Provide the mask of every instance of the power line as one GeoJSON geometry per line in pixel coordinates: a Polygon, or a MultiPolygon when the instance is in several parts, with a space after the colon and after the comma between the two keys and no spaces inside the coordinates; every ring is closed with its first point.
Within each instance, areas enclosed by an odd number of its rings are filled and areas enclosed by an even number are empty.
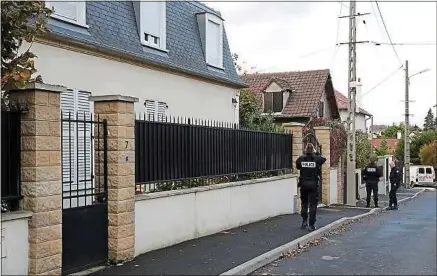
{"type": "Polygon", "coordinates": [[[401,69],[403,68],[403,65],[402,65],[393,72],[388,76],[381,81],[375,86],[366,92],[361,95],[364,96],[366,95],[378,87],[393,76],[401,69]]]}
{"type": "MultiPolygon", "coordinates": [[[[340,26],[341,19],[339,18],[337,18],[337,27],[335,43],[335,47],[332,60],[331,67],[331,74],[333,74],[334,70],[334,65],[336,56],[338,51],[339,45],[337,45],[338,43],[339,34],[340,26]]],[[[338,3],[342,4],[343,5],[340,5],[339,17],[342,15],[342,11],[344,4],[340,2],[338,3]]]]}
{"type": "Polygon", "coordinates": [[[378,45],[389,45],[406,46],[433,46],[437,45],[437,43],[435,42],[412,42],[400,43],[396,43],[378,42],[372,41],[373,44],[378,45]]]}
{"type": "Polygon", "coordinates": [[[402,62],[394,46],[389,33],[387,27],[385,23],[385,21],[382,15],[382,13],[380,9],[378,1],[375,1],[377,8],[383,24],[384,26],[385,31],[392,47],[395,54],[400,64],[402,65],[402,62]]]}

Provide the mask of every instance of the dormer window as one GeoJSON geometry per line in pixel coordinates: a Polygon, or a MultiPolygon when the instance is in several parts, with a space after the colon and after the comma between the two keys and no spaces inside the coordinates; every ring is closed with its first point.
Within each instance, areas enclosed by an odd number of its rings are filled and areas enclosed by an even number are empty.
{"type": "Polygon", "coordinates": [[[320,114],[318,114],[320,118],[323,118],[325,116],[324,111],[324,102],[322,101],[319,102],[318,113],[320,114]]]}
{"type": "Polygon", "coordinates": [[[153,48],[166,51],[166,1],[152,2],[134,1],[134,9],[137,23],[137,27],[140,35],[140,40],[142,45],[153,48]]]}
{"type": "Polygon", "coordinates": [[[197,15],[199,29],[204,52],[206,61],[207,64],[211,66],[216,68],[223,69],[223,19],[218,16],[214,14],[208,13],[202,13],[197,15]]]}
{"type": "Polygon", "coordinates": [[[267,113],[281,113],[283,109],[283,92],[265,92],[264,95],[264,112],[267,113]]]}
{"type": "Polygon", "coordinates": [[[86,24],[86,2],[80,2],[60,1],[54,2],[56,1],[45,1],[46,7],[54,10],[51,16],[54,18],[70,23],[86,27],[88,27],[86,24]]]}

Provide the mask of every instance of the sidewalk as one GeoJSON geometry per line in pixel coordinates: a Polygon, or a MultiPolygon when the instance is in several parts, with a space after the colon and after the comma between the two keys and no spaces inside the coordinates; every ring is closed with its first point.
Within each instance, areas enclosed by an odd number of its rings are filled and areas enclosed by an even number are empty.
{"type": "MultiPolygon", "coordinates": [[[[280,216],[234,229],[217,234],[189,241],[166,248],[154,251],[139,256],[133,261],[120,266],[108,267],[91,275],[218,275],[269,251],[309,233],[306,229],[300,229],[301,217],[297,214],[280,216]]],[[[316,226],[319,228],[343,217],[348,217],[362,214],[368,211],[362,209],[340,208],[319,208],[316,226]]]]}
{"type": "MultiPolygon", "coordinates": [[[[418,191],[417,189],[413,189],[400,188],[397,192],[397,199],[398,201],[405,198],[412,196],[418,191]]],[[[388,207],[389,203],[389,195],[383,195],[379,194],[378,197],[378,203],[379,207],[383,208],[388,207]]],[[[365,197],[358,200],[356,206],[359,207],[365,207],[366,205],[366,199],[365,197]]],[[[371,203],[370,207],[372,208],[374,207],[373,198],[373,194],[371,198],[371,203]]]]}

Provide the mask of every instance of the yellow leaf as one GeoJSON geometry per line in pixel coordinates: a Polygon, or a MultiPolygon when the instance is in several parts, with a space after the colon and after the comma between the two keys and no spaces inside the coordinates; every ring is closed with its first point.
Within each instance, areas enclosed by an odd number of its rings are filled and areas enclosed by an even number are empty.
{"type": "Polygon", "coordinates": [[[22,71],[20,74],[20,76],[21,78],[26,80],[30,79],[31,74],[30,71],[29,71],[25,70],[27,71],[22,71]]]}

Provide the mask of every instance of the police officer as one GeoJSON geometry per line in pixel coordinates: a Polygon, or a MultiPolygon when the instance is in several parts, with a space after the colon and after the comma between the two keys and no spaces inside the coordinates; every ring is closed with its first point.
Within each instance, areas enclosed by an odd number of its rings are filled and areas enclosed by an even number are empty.
{"type": "Polygon", "coordinates": [[[392,161],[389,164],[391,168],[390,177],[390,183],[391,185],[389,195],[389,210],[394,210],[398,209],[397,199],[397,195],[396,194],[397,190],[400,186],[402,177],[400,168],[392,161]]]}
{"type": "Polygon", "coordinates": [[[372,192],[373,190],[373,195],[375,208],[378,208],[378,183],[381,176],[382,178],[382,173],[378,168],[376,164],[377,157],[376,156],[372,156],[371,158],[371,162],[364,168],[362,172],[363,178],[365,180],[366,184],[366,190],[367,194],[366,201],[366,207],[370,209],[370,201],[372,192]]]}
{"type": "Polygon", "coordinates": [[[309,143],[306,148],[305,155],[300,156],[296,161],[296,168],[300,171],[300,175],[298,185],[300,187],[301,199],[301,215],[303,220],[302,224],[302,228],[306,228],[308,225],[308,206],[310,210],[309,215],[309,231],[314,231],[315,227],[316,217],[318,201],[318,191],[319,183],[321,175],[321,167],[324,162],[325,164],[326,158],[319,155],[314,155],[314,146],[309,143]]]}

